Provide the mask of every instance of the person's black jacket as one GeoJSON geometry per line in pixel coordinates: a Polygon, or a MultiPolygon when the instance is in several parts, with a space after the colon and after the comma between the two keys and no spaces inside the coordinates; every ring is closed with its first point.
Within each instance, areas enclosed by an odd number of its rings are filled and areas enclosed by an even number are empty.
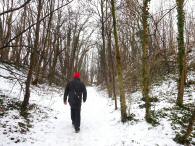
{"type": "Polygon", "coordinates": [[[68,97],[68,101],[71,107],[72,108],[80,108],[81,106],[82,100],[83,98],[83,102],[85,102],[87,98],[87,93],[86,88],[83,82],[81,81],[79,80],[81,79],[73,79],[73,80],[69,82],[66,86],[64,96],[64,102],[66,102],[67,100],[67,95],[68,97]]]}

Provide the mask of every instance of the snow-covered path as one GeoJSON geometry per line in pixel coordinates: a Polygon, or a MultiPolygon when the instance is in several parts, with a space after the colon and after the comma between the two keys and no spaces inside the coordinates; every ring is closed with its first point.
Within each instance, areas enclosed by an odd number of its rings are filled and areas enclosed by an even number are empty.
{"type": "MultiPolygon", "coordinates": [[[[33,87],[30,102],[38,104],[53,109],[49,114],[49,118],[44,119],[40,121],[34,121],[33,126],[27,134],[22,136],[27,140],[25,142],[15,143],[9,140],[9,138],[4,135],[0,135],[0,139],[5,139],[0,146],[157,146],[180,146],[171,139],[175,136],[169,124],[163,123],[157,127],[153,127],[145,122],[144,118],[138,116],[139,122],[133,122],[122,124],[120,121],[120,110],[115,111],[113,103],[110,99],[106,98],[103,92],[99,92],[96,87],[87,87],[88,97],[86,103],[83,103],[81,113],[81,130],[79,133],[75,133],[74,129],[71,122],[70,115],[70,109],[69,105],[63,105],[63,89],[53,87],[43,86],[41,88],[33,87]]],[[[15,88],[10,95],[11,96],[17,95],[16,93],[19,89],[15,88]]],[[[141,109],[135,108],[133,112],[141,112],[143,116],[145,113],[139,110],[141,109]]],[[[3,88],[7,88],[5,85],[0,88],[3,90],[3,88]]],[[[17,132],[15,137],[19,135],[17,132]]]]}
{"type": "Polygon", "coordinates": [[[113,136],[117,136],[115,138],[119,138],[117,132],[117,128],[113,125],[111,124],[115,124],[116,120],[113,120],[111,114],[108,109],[108,101],[106,98],[102,97],[96,92],[94,88],[90,87],[88,89],[87,87],[88,93],[88,97],[86,103],[83,103],[82,107],[81,116],[81,130],[79,133],[75,133],[70,118],[70,109],[69,105],[64,105],[62,101],[63,100],[57,100],[53,106],[55,109],[59,111],[59,114],[57,115],[57,119],[53,119],[49,122],[47,121],[48,124],[47,127],[44,122],[43,125],[39,125],[34,129],[39,129],[43,128],[43,133],[39,132],[40,136],[38,136],[38,140],[39,139],[35,145],[40,146],[45,146],[43,145],[50,146],[86,146],[97,146],[114,145],[113,142],[115,142],[113,136]],[[44,129],[44,126],[46,126],[45,128],[49,127],[49,129],[44,129]],[[40,140],[39,138],[41,138],[41,142],[40,140]]]}

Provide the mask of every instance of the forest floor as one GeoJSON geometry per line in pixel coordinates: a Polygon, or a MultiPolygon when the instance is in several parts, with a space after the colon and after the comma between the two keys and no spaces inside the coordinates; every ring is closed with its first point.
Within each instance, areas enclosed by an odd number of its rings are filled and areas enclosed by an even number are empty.
{"type": "MultiPolygon", "coordinates": [[[[175,105],[175,101],[177,94],[176,82],[174,81],[173,77],[169,77],[163,81],[152,86],[151,95],[155,102],[152,102],[153,115],[156,120],[153,125],[146,123],[144,119],[144,115],[145,111],[144,106],[144,101],[141,100],[142,96],[140,91],[135,92],[127,96],[128,111],[134,115],[134,119],[125,123],[120,123],[120,109],[114,111],[114,101],[106,97],[105,92],[96,87],[87,87],[88,97],[86,102],[82,104],[81,119],[81,129],[79,133],[75,133],[75,132],[70,119],[70,109],[69,105],[64,105],[63,98],[64,89],[56,86],[49,86],[44,84],[37,87],[33,86],[31,89],[31,94],[29,112],[26,116],[20,116],[19,107],[23,98],[23,92],[20,85],[24,83],[19,84],[16,80],[10,80],[0,77],[0,146],[181,146],[173,140],[176,134],[181,132],[186,125],[190,115],[190,109],[195,99],[195,85],[189,85],[185,91],[185,100],[186,108],[180,109],[175,105]]],[[[9,72],[3,70],[4,66],[0,64],[0,74],[6,76],[12,76],[9,72]]],[[[191,72],[189,76],[189,80],[195,80],[195,73],[191,72]]],[[[195,142],[195,136],[191,137],[192,144],[195,142]]]]}

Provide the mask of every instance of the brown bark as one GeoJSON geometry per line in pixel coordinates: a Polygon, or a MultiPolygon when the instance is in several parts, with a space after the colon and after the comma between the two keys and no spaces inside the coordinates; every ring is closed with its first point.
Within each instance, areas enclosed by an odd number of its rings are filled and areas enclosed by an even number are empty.
{"type": "Polygon", "coordinates": [[[116,18],[115,1],[113,0],[111,0],[112,10],[113,23],[114,31],[115,46],[116,52],[117,69],[118,76],[119,88],[120,96],[121,112],[121,121],[124,122],[127,120],[126,105],[126,101],[125,94],[124,85],[123,78],[122,67],[120,54],[118,40],[118,35],[117,31],[116,18]]]}
{"type": "Polygon", "coordinates": [[[30,86],[31,82],[34,69],[34,68],[36,65],[36,58],[38,54],[37,55],[37,50],[39,42],[39,37],[40,23],[40,19],[42,8],[42,0],[39,0],[38,3],[38,11],[36,23],[35,35],[35,39],[33,49],[31,51],[30,62],[30,66],[28,72],[26,83],[25,92],[24,99],[22,103],[21,110],[23,113],[26,110],[29,103],[30,93],[30,86]]]}
{"type": "Polygon", "coordinates": [[[195,108],[192,113],[192,115],[189,121],[189,122],[186,132],[183,136],[181,140],[183,142],[181,143],[186,143],[187,140],[191,134],[192,133],[195,120],[195,108]]]}
{"type": "Polygon", "coordinates": [[[142,93],[145,100],[146,110],[145,117],[146,121],[150,123],[151,121],[150,106],[151,106],[149,94],[149,53],[148,55],[149,49],[149,35],[148,20],[147,20],[149,15],[148,8],[148,4],[150,0],[144,0],[143,3],[144,4],[143,7],[142,19],[143,31],[142,41],[143,57],[142,63],[143,69],[142,75],[143,79],[143,82],[142,93]]]}
{"type": "Polygon", "coordinates": [[[183,101],[184,91],[186,75],[186,57],[184,41],[184,26],[185,16],[183,8],[184,6],[184,0],[176,0],[177,5],[177,9],[178,17],[177,15],[178,24],[177,22],[178,30],[178,62],[179,75],[178,86],[178,90],[177,105],[179,106],[183,106],[183,101]]]}

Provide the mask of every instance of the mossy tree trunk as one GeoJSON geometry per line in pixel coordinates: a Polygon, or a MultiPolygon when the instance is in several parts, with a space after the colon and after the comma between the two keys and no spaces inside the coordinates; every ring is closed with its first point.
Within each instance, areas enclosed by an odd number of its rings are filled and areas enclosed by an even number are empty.
{"type": "Polygon", "coordinates": [[[178,12],[177,19],[178,35],[177,39],[178,43],[178,69],[179,73],[178,86],[178,92],[177,101],[177,105],[182,106],[183,104],[184,89],[185,83],[186,70],[185,57],[186,59],[185,54],[184,37],[184,26],[185,16],[183,8],[184,4],[184,0],[176,0],[177,8],[177,14],[178,12]]]}
{"type": "Polygon", "coordinates": [[[151,115],[150,111],[151,107],[149,93],[149,74],[150,76],[149,72],[150,68],[149,70],[149,32],[148,23],[149,11],[148,13],[149,8],[148,7],[150,0],[144,0],[143,3],[142,22],[143,28],[142,45],[143,52],[142,61],[142,65],[143,69],[142,76],[142,93],[145,100],[146,110],[145,117],[146,121],[150,123],[151,121],[151,115]]]}
{"type": "Polygon", "coordinates": [[[122,67],[120,54],[118,40],[118,36],[116,22],[116,18],[115,5],[115,1],[113,0],[111,0],[112,12],[113,21],[114,33],[115,45],[116,53],[117,69],[118,76],[119,88],[120,96],[121,112],[121,121],[124,122],[127,120],[126,105],[125,93],[124,86],[122,71],[122,67]]]}
{"type": "Polygon", "coordinates": [[[182,138],[181,137],[181,141],[182,143],[186,143],[186,142],[193,130],[193,126],[195,121],[195,108],[192,113],[192,115],[189,121],[189,124],[187,128],[186,132],[182,138]]]}

